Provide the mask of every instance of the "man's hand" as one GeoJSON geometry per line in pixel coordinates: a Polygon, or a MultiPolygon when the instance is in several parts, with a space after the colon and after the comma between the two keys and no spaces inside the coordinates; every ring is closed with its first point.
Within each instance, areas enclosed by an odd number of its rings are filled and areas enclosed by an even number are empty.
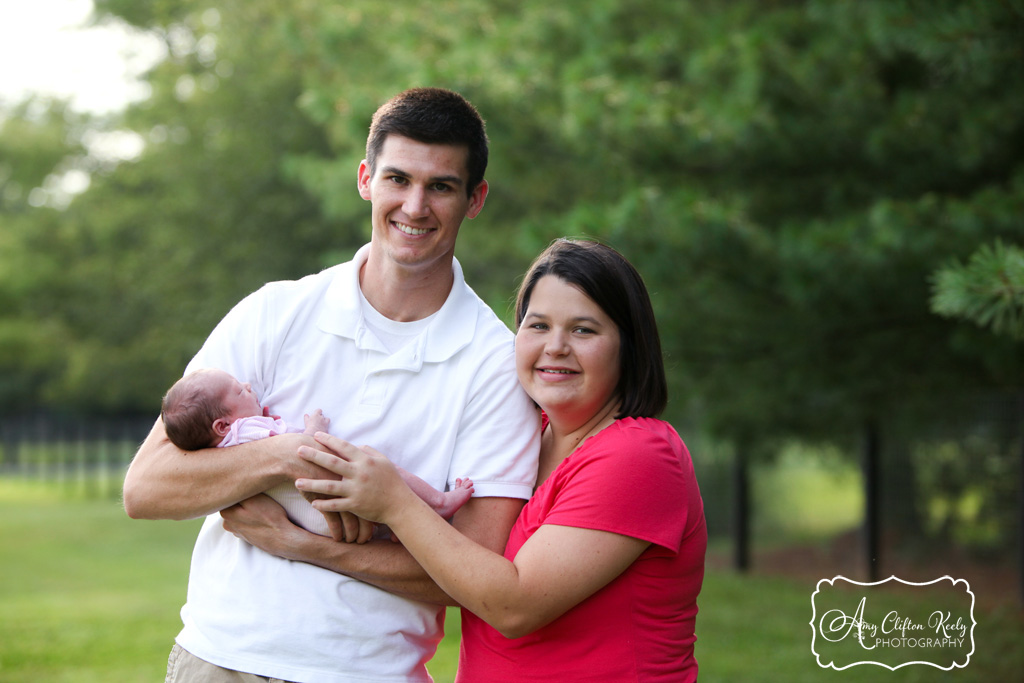
{"type": "MultiPolygon", "coordinates": [[[[376,525],[349,512],[343,512],[321,511],[328,525],[332,537],[335,541],[363,544],[372,538],[376,525]]],[[[331,496],[310,492],[302,492],[304,497],[310,502],[319,499],[330,499],[331,496]]]]}
{"type": "Polygon", "coordinates": [[[299,457],[298,448],[303,445],[320,447],[311,435],[296,433],[283,434],[227,448],[211,448],[193,452],[182,451],[167,438],[162,421],[158,419],[150,433],[133,459],[125,478],[123,494],[126,513],[134,519],[190,519],[208,515],[284,483],[292,484],[299,478],[328,478],[338,476],[299,457]]]}
{"type": "Polygon", "coordinates": [[[297,556],[290,554],[293,549],[298,547],[305,534],[310,533],[293,524],[288,518],[283,508],[275,501],[265,494],[259,494],[222,510],[221,514],[225,530],[267,552],[287,559],[300,560],[297,556]]]}

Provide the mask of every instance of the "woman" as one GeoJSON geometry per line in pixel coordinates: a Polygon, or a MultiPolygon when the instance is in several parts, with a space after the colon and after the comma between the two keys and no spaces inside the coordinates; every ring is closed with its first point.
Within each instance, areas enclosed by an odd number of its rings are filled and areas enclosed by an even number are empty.
{"type": "Polygon", "coordinates": [[[693,652],[696,599],[701,587],[707,538],[701,498],[687,449],[669,423],[656,419],[668,400],[656,324],[647,292],[637,271],[613,249],[596,243],[558,240],[536,259],[519,290],[516,309],[516,363],[520,381],[545,415],[537,488],[515,525],[502,557],[461,536],[410,491],[388,459],[371,449],[356,450],[322,433],[316,439],[342,457],[304,448],[302,456],[342,476],[342,481],[296,481],[301,491],[339,496],[314,503],[321,510],[347,511],[387,525],[444,591],[464,607],[459,681],[696,681],[697,667],[693,652]]]}

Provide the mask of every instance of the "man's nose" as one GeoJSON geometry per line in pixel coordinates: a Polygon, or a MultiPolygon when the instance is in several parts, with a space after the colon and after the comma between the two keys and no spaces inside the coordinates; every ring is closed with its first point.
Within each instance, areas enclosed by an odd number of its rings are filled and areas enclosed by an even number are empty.
{"type": "Polygon", "coordinates": [[[412,218],[421,218],[426,216],[429,212],[429,206],[423,189],[414,187],[409,191],[403,204],[403,211],[412,218]]]}

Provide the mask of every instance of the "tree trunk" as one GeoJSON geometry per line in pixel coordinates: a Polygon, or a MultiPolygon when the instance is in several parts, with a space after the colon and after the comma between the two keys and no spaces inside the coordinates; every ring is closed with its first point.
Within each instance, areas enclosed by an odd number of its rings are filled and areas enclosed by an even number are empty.
{"type": "Polygon", "coordinates": [[[881,524],[880,515],[880,439],[878,425],[874,420],[869,420],[865,425],[862,462],[864,485],[864,528],[863,533],[865,562],[869,582],[879,581],[881,543],[880,534],[881,524]]]}

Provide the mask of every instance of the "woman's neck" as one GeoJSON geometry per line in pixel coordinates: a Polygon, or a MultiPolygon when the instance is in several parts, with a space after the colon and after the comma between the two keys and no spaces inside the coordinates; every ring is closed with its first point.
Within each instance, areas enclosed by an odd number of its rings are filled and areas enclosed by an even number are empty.
{"type": "Polygon", "coordinates": [[[542,447],[538,486],[550,475],[559,464],[567,458],[587,439],[614,423],[620,407],[619,401],[615,400],[605,405],[597,412],[582,422],[561,415],[556,411],[548,412],[548,429],[542,440],[542,447]]]}

